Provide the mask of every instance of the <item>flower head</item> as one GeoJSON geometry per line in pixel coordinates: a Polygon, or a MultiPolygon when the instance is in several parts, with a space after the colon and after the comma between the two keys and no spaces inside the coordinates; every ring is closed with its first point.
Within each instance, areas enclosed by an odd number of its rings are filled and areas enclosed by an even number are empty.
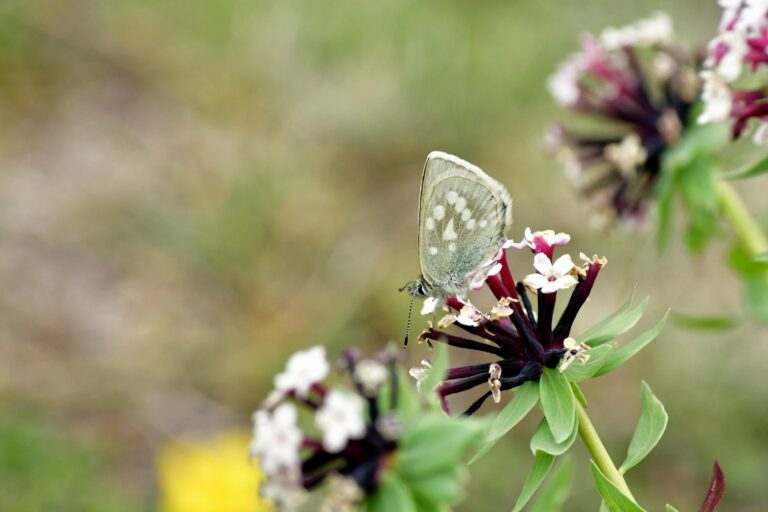
{"type": "Polygon", "coordinates": [[[357,350],[346,350],[340,362],[340,368],[348,373],[353,385],[353,391],[338,388],[328,389],[321,380],[328,374],[329,367],[323,347],[314,347],[293,355],[289,360],[286,370],[274,380],[280,396],[266,402],[264,407],[253,413],[254,435],[250,451],[252,457],[257,457],[268,480],[262,486],[262,495],[286,510],[294,510],[303,502],[306,492],[328,481],[330,490],[321,510],[343,510],[353,506],[376,488],[389,459],[397,447],[398,434],[397,419],[393,412],[397,399],[397,392],[390,393],[391,411],[382,411],[379,394],[385,381],[396,382],[394,354],[388,351],[373,359],[364,359],[357,350]],[[298,407],[306,408],[314,417],[315,430],[299,427],[298,407]],[[303,369],[306,375],[298,376],[298,369],[303,369]]]}
{"type": "MultiPolygon", "coordinates": [[[[760,87],[745,88],[737,85],[743,77],[750,75],[751,82],[763,76],[757,73],[760,68],[768,63],[768,2],[764,0],[720,0],[720,4],[723,9],[723,14],[718,33],[708,45],[708,54],[704,64],[706,69],[701,73],[705,83],[702,99],[704,103],[704,111],[698,119],[699,123],[714,123],[731,122],[731,136],[736,139],[743,134],[750,124],[750,120],[755,119],[758,130],[768,118],[768,99],[763,78],[760,87]]],[[[753,139],[758,143],[762,141],[761,133],[753,139]]]]}
{"type": "MultiPolygon", "coordinates": [[[[545,367],[555,368],[563,362],[566,367],[575,360],[583,360],[585,347],[577,344],[570,337],[571,328],[578,312],[589,296],[598,274],[607,262],[604,258],[587,258],[583,266],[576,266],[569,255],[563,255],[553,261],[555,248],[564,245],[570,238],[567,234],[550,231],[533,232],[528,228],[523,241],[513,246],[528,247],[534,252],[534,268],[537,272],[529,275],[521,282],[514,280],[508,264],[507,252],[512,243],[506,243],[498,262],[501,266],[499,272],[487,278],[485,284],[497,299],[497,303],[487,312],[480,311],[465,299],[446,297],[445,303],[449,312],[434,326],[430,323],[419,338],[428,342],[443,342],[453,347],[481,352],[491,359],[487,362],[448,369],[436,391],[442,399],[444,409],[448,411],[447,397],[479,386],[488,388],[463,414],[472,415],[490,396],[495,401],[500,401],[504,391],[517,387],[527,381],[538,380],[545,367]],[[572,288],[566,307],[555,324],[553,316],[558,292],[572,288]],[[535,313],[528,289],[535,293],[536,307],[535,313]],[[449,326],[461,331],[457,333],[448,331],[449,326]],[[460,317],[469,318],[471,322],[458,321],[460,317]]],[[[422,366],[413,368],[410,373],[420,384],[431,369],[429,363],[422,360],[422,366]]]]}
{"type": "Polygon", "coordinates": [[[700,82],[696,74],[696,57],[676,43],[670,17],[663,13],[656,13],[650,17],[621,28],[608,27],[597,37],[588,34],[582,38],[582,50],[561,64],[548,84],[550,91],[556,93],[551,84],[559,76],[561,83],[566,68],[570,94],[568,102],[562,102],[562,94],[554,96],[557,102],[579,113],[607,121],[605,133],[600,136],[586,136],[570,131],[558,124],[552,127],[547,136],[547,147],[563,162],[566,174],[580,192],[591,198],[601,215],[633,226],[647,217],[648,202],[661,169],[661,159],[664,152],[681,137],[686,127],[690,110],[698,95],[700,82]],[[649,58],[640,59],[640,51],[649,58]]]}

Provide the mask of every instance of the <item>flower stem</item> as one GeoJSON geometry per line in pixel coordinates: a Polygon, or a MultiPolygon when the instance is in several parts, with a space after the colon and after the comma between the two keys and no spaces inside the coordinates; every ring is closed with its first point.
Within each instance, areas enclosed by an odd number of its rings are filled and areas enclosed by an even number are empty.
{"type": "Polygon", "coordinates": [[[747,250],[754,256],[768,252],[768,239],[758,223],[754,219],[745,205],[738,193],[729,182],[720,180],[716,185],[718,199],[724,215],[732,225],[738,237],[747,250]]]}
{"type": "Polygon", "coordinates": [[[578,430],[579,434],[598,467],[609,480],[624,494],[635,503],[637,503],[631,492],[623,476],[617,468],[607,451],[587,413],[581,403],[577,398],[576,406],[579,422],[578,430]]]}

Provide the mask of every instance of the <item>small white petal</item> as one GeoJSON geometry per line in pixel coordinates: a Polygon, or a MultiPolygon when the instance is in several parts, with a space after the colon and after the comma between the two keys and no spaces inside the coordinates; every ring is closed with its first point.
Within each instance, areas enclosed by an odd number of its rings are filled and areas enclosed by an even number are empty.
{"type": "Polygon", "coordinates": [[[546,254],[541,253],[537,253],[534,258],[534,267],[541,275],[547,276],[551,274],[553,269],[552,262],[546,254]]]}
{"type": "Polygon", "coordinates": [[[570,256],[567,254],[560,257],[556,260],[552,266],[552,273],[557,277],[563,276],[569,273],[574,268],[574,264],[570,256]]]}

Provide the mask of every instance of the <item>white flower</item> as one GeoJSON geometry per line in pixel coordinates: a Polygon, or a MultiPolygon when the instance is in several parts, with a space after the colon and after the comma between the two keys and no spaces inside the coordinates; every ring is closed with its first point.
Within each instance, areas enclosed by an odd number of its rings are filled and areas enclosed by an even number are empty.
{"type": "Polygon", "coordinates": [[[616,165],[623,175],[628,176],[632,176],[636,171],[637,166],[643,164],[647,158],[647,152],[642,144],[640,137],[637,134],[633,133],[624,137],[620,143],[607,145],[604,150],[604,155],[608,161],[616,165]]]}
{"type": "Polygon", "coordinates": [[[530,274],[524,278],[524,284],[530,288],[541,291],[543,293],[553,293],[559,290],[569,288],[577,284],[578,280],[571,274],[574,268],[570,255],[564,255],[557,259],[553,264],[548,256],[542,253],[537,253],[534,258],[534,266],[539,273],[530,274]]]}
{"type": "Polygon", "coordinates": [[[337,453],[345,448],[349,439],[359,439],[365,435],[366,427],[363,417],[364,401],[357,395],[338,390],[332,390],[326,396],[322,406],[317,412],[315,418],[316,425],[323,431],[323,448],[332,453],[337,453]]]}
{"type": "Polygon", "coordinates": [[[312,385],[322,380],[328,375],[329,369],[329,365],[326,359],[326,352],[324,346],[316,346],[309,349],[294,353],[288,360],[285,371],[275,376],[274,382],[276,389],[280,392],[284,393],[294,392],[301,397],[305,397],[312,385]]]}
{"type": "Polygon", "coordinates": [[[480,321],[483,319],[483,314],[476,308],[471,304],[468,303],[463,306],[458,315],[455,316],[455,321],[462,325],[469,326],[478,326],[480,321]]]}
{"type": "Polygon", "coordinates": [[[651,46],[657,44],[670,44],[675,36],[670,16],[662,12],[656,12],[650,18],[642,19],[633,24],[618,28],[608,27],[600,33],[600,44],[606,50],[611,51],[630,46],[651,46]]]}
{"type": "Polygon", "coordinates": [[[434,297],[427,297],[424,301],[423,305],[420,312],[421,315],[427,315],[432,314],[441,303],[441,299],[434,297]]]}
{"type": "Polygon", "coordinates": [[[591,348],[583,343],[579,343],[573,338],[569,337],[564,340],[563,344],[566,351],[562,359],[559,369],[561,373],[566,371],[571,364],[577,359],[582,363],[586,363],[589,359],[590,355],[583,353],[591,348]]]}
{"type": "Polygon", "coordinates": [[[620,49],[626,46],[634,45],[636,41],[636,32],[628,27],[619,28],[611,27],[606,27],[601,33],[599,39],[603,48],[609,51],[620,49]]]}
{"type": "Polygon", "coordinates": [[[381,363],[372,359],[363,359],[356,364],[354,370],[355,376],[364,389],[367,395],[374,395],[386,381],[389,375],[386,367],[381,363]]]}
{"type": "Polygon", "coordinates": [[[759,126],[757,128],[754,133],[752,138],[753,142],[757,145],[764,146],[768,145],[768,123],[764,122],[760,122],[759,126]]]}
{"type": "Polygon", "coordinates": [[[732,107],[732,97],[730,88],[718,75],[711,71],[704,71],[700,74],[704,82],[702,94],[702,100],[704,104],[704,109],[697,119],[698,124],[702,124],[716,122],[723,122],[728,120],[732,107]]]}
{"type": "Polygon", "coordinates": [[[746,0],[744,7],[739,11],[738,18],[733,29],[737,31],[742,31],[749,34],[758,34],[761,27],[765,26],[766,22],[766,15],[768,12],[768,0],[746,0]]]}
{"type": "Polygon", "coordinates": [[[425,359],[421,361],[420,366],[414,367],[409,370],[409,375],[416,380],[417,391],[421,391],[422,384],[431,369],[431,364],[429,360],[425,359]]]}
{"type": "Polygon", "coordinates": [[[272,475],[261,485],[261,494],[263,498],[277,505],[280,512],[296,512],[306,500],[307,494],[300,482],[300,472],[298,468],[293,471],[285,471],[272,475]]]}
{"type": "Polygon", "coordinates": [[[727,31],[720,34],[709,43],[708,48],[709,56],[704,65],[713,69],[721,78],[727,82],[732,82],[736,80],[741,73],[743,60],[748,51],[748,47],[744,33],[736,31],[727,31]],[[715,55],[719,55],[719,61],[716,61],[715,55]]]}
{"type": "Polygon", "coordinates": [[[254,436],[250,449],[250,456],[258,458],[263,471],[269,475],[292,470],[299,465],[299,451],[303,438],[301,430],[297,427],[297,411],[295,405],[288,403],[283,403],[272,412],[262,409],[255,411],[253,415],[254,429],[254,436]]]}
{"type": "Polygon", "coordinates": [[[552,230],[548,230],[532,232],[531,227],[526,227],[524,235],[524,239],[519,242],[511,242],[509,245],[518,249],[522,249],[526,247],[539,252],[546,249],[566,245],[570,240],[570,235],[562,232],[556,233],[552,230]]]}
{"type": "Polygon", "coordinates": [[[550,76],[547,82],[547,88],[557,103],[563,106],[572,106],[577,102],[580,95],[578,83],[580,77],[583,69],[583,59],[579,53],[561,62],[558,66],[554,74],[550,76]]]}
{"type": "Polygon", "coordinates": [[[657,44],[667,44],[671,43],[674,37],[674,32],[671,17],[666,13],[660,11],[655,13],[649,18],[638,21],[635,25],[637,37],[637,44],[651,46],[657,44]]]}

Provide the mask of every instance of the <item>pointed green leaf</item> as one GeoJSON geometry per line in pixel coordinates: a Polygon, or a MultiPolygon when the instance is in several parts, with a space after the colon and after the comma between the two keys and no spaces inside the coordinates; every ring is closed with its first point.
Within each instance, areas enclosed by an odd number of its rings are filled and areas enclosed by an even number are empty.
{"type": "Polygon", "coordinates": [[[713,315],[706,316],[692,315],[672,312],[671,317],[672,321],[676,324],[689,329],[710,330],[725,330],[734,328],[739,325],[739,318],[732,315],[715,316],[713,315]]]}
{"type": "Polygon", "coordinates": [[[375,492],[366,499],[364,505],[365,512],[417,512],[417,508],[413,498],[405,484],[395,472],[387,471],[384,474],[380,483],[375,492]]]}
{"type": "Polygon", "coordinates": [[[555,461],[555,457],[544,452],[540,452],[536,454],[534,464],[527,477],[520,494],[515,504],[512,512],[519,512],[527,503],[541,484],[551,469],[555,461]]]}
{"type": "Polygon", "coordinates": [[[768,285],[764,276],[752,277],[746,279],[746,295],[747,299],[746,310],[747,315],[753,320],[761,323],[768,324],[768,285]]]}
{"type": "Polygon", "coordinates": [[[653,393],[647,383],[642,382],[642,412],[633,436],[628,448],[627,456],[619,469],[623,473],[636,465],[645,458],[660,440],[667,426],[668,416],[663,405],[653,393]]]}
{"type": "Polygon", "coordinates": [[[668,504],[666,506],[666,512],[679,512],[677,509],[672,506],[668,504]]]}
{"type": "Polygon", "coordinates": [[[432,352],[432,356],[430,361],[431,367],[421,386],[422,392],[426,393],[431,397],[436,397],[434,391],[435,387],[443,380],[448,367],[448,349],[447,345],[443,343],[438,343],[432,352]]]}
{"type": "Polygon", "coordinates": [[[458,465],[447,469],[442,472],[433,474],[422,478],[412,479],[404,479],[409,487],[412,494],[423,501],[431,501],[446,504],[453,504],[458,502],[462,498],[463,494],[462,484],[465,479],[466,470],[464,466],[458,465]]]}
{"type": "Polygon", "coordinates": [[[576,399],[584,408],[588,408],[588,404],[586,398],[581,390],[577,384],[572,382],[571,385],[572,390],[576,399]]]}
{"type": "Polygon", "coordinates": [[[575,419],[575,398],[569,382],[562,373],[555,369],[545,368],[542,374],[539,385],[541,406],[550,428],[555,442],[562,443],[572,435],[575,419]]]}
{"type": "Polygon", "coordinates": [[[593,461],[591,461],[591,466],[597,489],[604,501],[610,512],[646,512],[641,507],[636,504],[626,496],[604,475],[593,461]]]}
{"type": "Polygon", "coordinates": [[[572,382],[579,382],[591,378],[604,364],[610,353],[614,350],[614,346],[609,344],[604,344],[590,349],[584,353],[589,356],[589,360],[584,363],[577,361],[573,362],[564,373],[567,378],[572,382]]]}
{"type": "Polygon", "coordinates": [[[548,424],[546,418],[543,418],[540,423],[530,442],[531,451],[535,454],[539,451],[542,451],[557,456],[561,455],[567,451],[573,444],[578,434],[578,418],[574,419],[573,431],[569,437],[564,441],[559,444],[555,441],[548,424]]]}
{"type": "Polygon", "coordinates": [[[593,376],[598,377],[607,374],[622,365],[657,337],[663,328],[669,313],[669,309],[656,326],[640,335],[634,339],[619,346],[614,350],[606,360],[604,365],[593,376]]]}
{"type": "Polygon", "coordinates": [[[722,179],[733,180],[756,176],[768,172],[768,154],[743,167],[735,170],[724,173],[721,177],[722,179]]]}
{"type": "Polygon", "coordinates": [[[597,324],[576,339],[580,342],[585,343],[591,347],[596,347],[614,339],[631,329],[640,319],[643,315],[647,307],[649,299],[647,297],[636,307],[629,310],[623,308],[597,324]]]}
{"type": "Polygon", "coordinates": [[[538,382],[532,381],[528,381],[519,387],[513,398],[509,401],[499,414],[494,418],[486,435],[484,443],[481,448],[472,458],[469,463],[472,464],[490,450],[497,441],[524,418],[536,404],[539,399],[539,386],[538,382]]]}
{"type": "Polygon", "coordinates": [[[404,476],[411,478],[419,478],[442,472],[460,462],[466,450],[474,443],[480,441],[486,423],[472,418],[448,418],[440,412],[433,412],[422,418],[416,418],[406,426],[405,431],[401,439],[396,462],[396,468],[404,476]]]}
{"type": "Polygon", "coordinates": [[[573,473],[573,466],[570,457],[564,457],[552,476],[548,479],[546,483],[539,493],[539,497],[530,508],[530,512],[559,512],[567,499],[571,489],[573,473]]]}

